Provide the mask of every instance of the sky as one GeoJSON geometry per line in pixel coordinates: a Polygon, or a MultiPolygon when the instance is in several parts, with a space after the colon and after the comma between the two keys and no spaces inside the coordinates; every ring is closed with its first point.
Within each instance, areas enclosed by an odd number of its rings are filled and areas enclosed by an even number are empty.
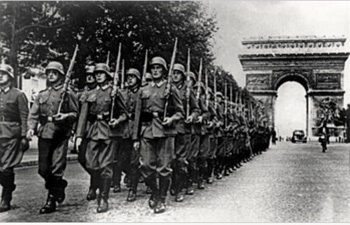
{"type": "MultiPolygon", "coordinates": [[[[225,70],[231,72],[239,85],[245,87],[245,76],[238,58],[243,49],[241,43],[244,38],[255,37],[316,35],[317,36],[344,36],[348,39],[350,38],[350,2],[344,1],[249,1],[209,0],[204,3],[208,5],[210,11],[216,13],[219,29],[215,37],[214,51],[216,58],[216,64],[223,66],[225,70]]],[[[348,59],[345,66],[344,75],[344,88],[346,92],[344,98],[345,107],[350,101],[350,59],[348,59]]],[[[278,90],[278,94],[282,99],[282,94],[287,96],[296,91],[303,91],[302,96],[305,96],[305,90],[299,85],[286,85],[289,88],[282,88],[284,85],[278,90]]],[[[346,40],[347,51],[350,52],[350,39],[346,40]]],[[[300,115],[298,121],[305,121],[305,116],[300,115]]],[[[276,115],[276,120],[281,116],[282,115],[276,115]]]]}

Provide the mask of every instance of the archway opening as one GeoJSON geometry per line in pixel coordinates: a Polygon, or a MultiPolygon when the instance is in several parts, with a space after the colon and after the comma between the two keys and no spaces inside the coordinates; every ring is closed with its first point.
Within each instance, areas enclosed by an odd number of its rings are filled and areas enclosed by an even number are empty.
{"type": "Polygon", "coordinates": [[[278,136],[287,137],[291,137],[294,130],[303,130],[306,135],[307,123],[307,101],[305,97],[306,93],[305,86],[298,82],[292,81],[287,81],[280,85],[278,89],[278,96],[275,103],[275,125],[276,131],[278,136]]]}

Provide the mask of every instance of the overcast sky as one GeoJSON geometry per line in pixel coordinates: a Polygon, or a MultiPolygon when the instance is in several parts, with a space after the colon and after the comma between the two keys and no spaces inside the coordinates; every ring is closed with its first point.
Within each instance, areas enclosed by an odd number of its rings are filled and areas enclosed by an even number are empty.
{"type": "MultiPolygon", "coordinates": [[[[344,36],[349,39],[350,37],[350,2],[344,1],[251,1],[209,0],[204,3],[208,4],[211,11],[216,12],[218,21],[219,31],[215,37],[216,43],[214,51],[217,58],[216,63],[232,73],[240,86],[245,86],[245,77],[240,63],[238,59],[238,54],[242,53],[242,48],[241,41],[245,38],[261,36],[263,37],[274,36],[300,36],[305,35],[328,36],[344,36]]],[[[294,83],[288,82],[279,89],[278,98],[276,104],[276,122],[283,126],[283,121],[285,127],[279,128],[289,135],[291,129],[303,128],[306,124],[305,115],[305,92],[301,86],[294,83]],[[288,108],[291,104],[294,108],[300,108],[301,115],[293,115],[293,110],[283,110],[288,108]],[[290,124],[290,120],[281,121],[281,118],[290,118],[288,112],[292,114],[295,121],[293,125],[290,124]],[[298,93],[296,102],[286,102],[291,95],[294,95],[298,93]]],[[[348,59],[344,73],[345,81],[345,107],[350,101],[350,59],[348,59]]],[[[348,39],[345,45],[350,46],[348,39]]]]}

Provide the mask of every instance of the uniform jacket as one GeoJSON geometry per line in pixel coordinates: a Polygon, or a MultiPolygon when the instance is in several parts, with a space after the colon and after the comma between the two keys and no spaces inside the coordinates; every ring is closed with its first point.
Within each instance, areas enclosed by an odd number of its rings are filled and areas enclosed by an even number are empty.
{"type": "Polygon", "coordinates": [[[124,131],[123,134],[123,138],[131,138],[133,134],[135,110],[135,107],[137,99],[139,96],[140,88],[138,87],[131,90],[132,89],[126,89],[122,91],[121,92],[123,97],[125,101],[127,111],[128,115],[128,120],[126,120],[120,125],[123,126],[124,131]]]}
{"type": "Polygon", "coordinates": [[[60,135],[64,135],[68,137],[71,135],[71,129],[73,125],[76,120],[78,113],[78,101],[75,95],[71,90],[67,90],[62,107],[62,113],[72,113],[73,116],[65,121],[55,122],[51,120],[53,116],[57,114],[59,105],[63,91],[63,84],[56,87],[50,87],[40,92],[35,100],[30,112],[28,120],[28,127],[36,132],[39,122],[40,124],[38,131],[38,137],[48,139],[52,139],[56,133],[60,133],[60,135]]]}
{"type": "MultiPolygon", "coordinates": [[[[110,117],[110,113],[112,105],[112,99],[111,97],[112,87],[108,85],[96,88],[89,92],[84,100],[80,113],[79,118],[77,129],[77,137],[83,137],[86,129],[87,123],[90,121],[91,125],[86,135],[86,138],[90,138],[94,140],[106,140],[111,138],[109,137],[121,137],[123,134],[123,130],[120,124],[115,128],[112,129],[108,124],[110,117]]],[[[126,119],[126,109],[124,101],[122,96],[118,90],[115,100],[114,116],[112,117],[116,119],[120,116],[126,119]]]]}
{"type": "MultiPolygon", "coordinates": [[[[172,136],[176,136],[176,128],[174,124],[171,126],[164,126],[162,125],[165,106],[166,100],[166,88],[167,84],[165,79],[157,84],[153,82],[150,82],[145,86],[140,89],[141,107],[141,129],[140,134],[142,137],[151,139],[172,136]]],[[[175,87],[171,85],[168,102],[167,118],[176,114],[180,117],[184,117],[184,111],[181,99],[178,92],[175,87]]],[[[136,123],[135,126],[139,126],[136,123]]]]}
{"type": "MultiPolygon", "coordinates": [[[[191,89],[189,98],[190,114],[191,115],[193,116],[194,120],[197,118],[200,110],[197,102],[195,98],[195,94],[191,89]]],[[[192,124],[189,124],[185,123],[185,117],[178,121],[176,125],[176,129],[179,134],[191,134],[191,132],[192,124]]],[[[187,85],[185,84],[180,84],[176,86],[176,87],[179,93],[183,106],[185,114],[186,114],[187,106],[187,85]]]]}
{"type": "Polygon", "coordinates": [[[28,101],[24,93],[19,90],[18,88],[8,87],[3,90],[0,89],[0,138],[16,138],[25,137],[26,133],[28,129],[27,124],[28,115],[29,111],[28,106],[28,101]]]}

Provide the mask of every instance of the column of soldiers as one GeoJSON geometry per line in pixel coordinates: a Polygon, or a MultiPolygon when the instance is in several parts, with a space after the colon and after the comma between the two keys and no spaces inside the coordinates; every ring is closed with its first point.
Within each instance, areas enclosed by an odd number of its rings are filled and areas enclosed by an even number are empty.
{"type": "Polygon", "coordinates": [[[58,204],[64,201],[68,182],[63,178],[67,163],[68,139],[74,134],[79,163],[90,176],[90,182],[86,197],[88,201],[96,200],[98,213],[107,212],[109,207],[108,199],[111,188],[115,192],[121,192],[121,179],[123,171],[128,179],[128,192],[127,201],[131,202],[136,200],[139,181],[143,179],[150,192],[148,206],[156,213],[163,213],[166,209],[168,191],[174,197],[175,202],[183,202],[186,195],[193,195],[195,191],[194,183],[200,191],[205,188],[205,183],[212,184],[214,180],[227,176],[257,155],[268,149],[269,137],[266,125],[256,124],[254,120],[247,121],[242,104],[237,101],[235,103],[224,94],[210,88],[206,79],[205,84],[201,81],[202,61],[197,79],[194,73],[180,63],[175,63],[174,53],[169,67],[164,58],[157,56],[151,59],[148,66],[150,73],[146,73],[148,61],[146,56],[143,74],[135,68],[129,68],[125,73],[126,82],[117,80],[118,65],[114,77],[107,63],[97,63],[93,66],[87,66],[85,88],[76,94],[65,85],[65,72],[61,62],[50,62],[45,69],[48,81],[48,87],[40,92],[29,112],[28,102],[23,92],[13,87],[11,83],[14,77],[12,66],[4,64],[0,64],[0,182],[2,189],[0,212],[11,210],[12,193],[15,189],[14,167],[19,164],[25,151],[29,148],[28,142],[34,135],[38,135],[39,165],[39,173],[44,180],[47,191],[47,200],[39,212],[43,214],[55,212],[58,204]]]}

